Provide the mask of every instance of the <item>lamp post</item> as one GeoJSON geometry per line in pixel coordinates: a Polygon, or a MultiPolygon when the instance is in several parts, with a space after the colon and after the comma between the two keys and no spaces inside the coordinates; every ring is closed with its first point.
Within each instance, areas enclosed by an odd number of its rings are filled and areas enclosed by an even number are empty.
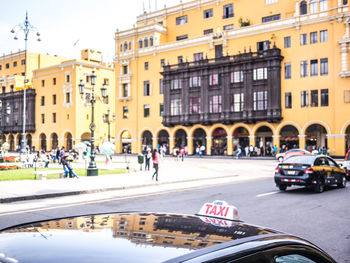
{"type": "MultiPolygon", "coordinates": [[[[94,133],[96,126],[94,122],[94,106],[96,102],[95,97],[94,91],[94,87],[96,83],[96,76],[94,71],[93,70],[91,76],[90,74],[91,85],[92,89],[91,90],[90,105],[91,103],[91,120],[90,127],[89,127],[91,132],[90,143],[91,155],[89,165],[87,169],[87,176],[97,176],[98,174],[98,169],[96,165],[95,158],[95,148],[94,143],[95,139],[94,137],[94,133]]],[[[80,94],[83,95],[85,92],[85,88],[84,84],[82,80],[80,80],[79,89],[80,94]]],[[[101,93],[102,97],[106,98],[106,88],[103,84],[103,86],[101,89],[101,93]]]]}
{"type": "Polygon", "coordinates": [[[41,41],[39,37],[40,37],[40,34],[34,26],[30,24],[29,20],[28,19],[28,12],[26,12],[26,17],[24,22],[25,23],[16,25],[10,32],[15,34],[14,40],[18,40],[17,34],[21,31],[23,31],[24,35],[25,45],[25,56],[24,65],[25,69],[24,78],[23,99],[23,128],[21,142],[21,153],[23,154],[25,153],[26,139],[25,133],[26,127],[26,85],[29,81],[27,78],[27,47],[28,35],[30,31],[35,31],[38,38],[37,41],[41,41]]]}
{"type": "MultiPolygon", "coordinates": [[[[2,143],[3,127],[2,122],[3,110],[2,106],[3,104],[2,100],[0,100],[0,163],[3,163],[3,152],[2,143]]],[[[4,116],[7,116],[11,114],[11,109],[10,105],[7,105],[6,110],[4,116]]]]}
{"type": "Polygon", "coordinates": [[[110,116],[111,112],[109,108],[107,110],[107,114],[103,114],[103,121],[108,124],[108,142],[110,142],[110,126],[111,122],[115,120],[116,119],[116,115],[114,114],[112,115],[112,119],[111,121],[110,116]]]}

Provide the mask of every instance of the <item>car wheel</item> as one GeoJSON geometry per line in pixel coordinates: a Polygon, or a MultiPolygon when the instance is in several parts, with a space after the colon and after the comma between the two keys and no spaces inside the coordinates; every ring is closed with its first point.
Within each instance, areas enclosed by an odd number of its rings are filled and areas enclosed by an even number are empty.
{"type": "Polygon", "coordinates": [[[336,185],[340,188],[345,188],[347,183],[347,181],[346,176],[342,176],[341,182],[336,185]]]}
{"type": "Polygon", "coordinates": [[[279,190],[284,191],[286,191],[287,187],[287,185],[284,185],[282,184],[278,186],[279,188],[279,190]]]}
{"type": "Polygon", "coordinates": [[[317,182],[317,183],[314,188],[314,191],[317,193],[322,193],[324,190],[324,182],[320,180],[318,181],[317,182]]]}
{"type": "Polygon", "coordinates": [[[278,157],[278,161],[281,162],[283,161],[283,157],[281,156],[282,157],[278,157]]]}

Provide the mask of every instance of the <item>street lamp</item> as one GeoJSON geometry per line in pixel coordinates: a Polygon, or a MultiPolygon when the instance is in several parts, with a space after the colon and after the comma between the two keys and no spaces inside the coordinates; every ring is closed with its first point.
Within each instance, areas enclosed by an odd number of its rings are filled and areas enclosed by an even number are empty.
{"type": "MultiPolygon", "coordinates": [[[[91,91],[90,103],[91,105],[91,120],[90,127],[89,127],[91,132],[90,143],[91,155],[89,165],[87,169],[87,176],[97,176],[98,174],[98,169],[96,165],[95,158],[95,150],[94,143],[95,139],[94,137],[94,133],[96,126],[94,122],[94,105],[96,101],[94,91],[94,87],[96,83],[96,76],[94,71],[93,70],[90,76],[90,80],[92,88],[91,91]]],[[[85,88],[84,84],[82,80],[80,80],[79,87],[79,91],[82,96],[85,92],[85,88]]],[[[106,89],[107,88],[103,87],[101,89],[101,93],[102,97],[106,98],[106,89]]]]}
{"type": "MultiPolygon", "coordinates": [[[[0,130],[0,163],[3,163],[2,140],[3,133],[2,116],[3,116],[2,111],[2,106],[3,104],[1,99],[0,101],[0,127],[1,125],[0,130]]],[[[11,109],[10,105],[7,105],[5,112],[5,116],[7,116],[11,114],[11,109]]]]}
{"type": "Polygon", "coordinates": [[[112,116],[112,120],[110,120],[110,116],[111,112],[109,108],[107,110],[107,114],[103,114],[103,119],[104,123],[107,123],[108,125],[108,142],[110,142],[110,126],[111,122],[115,120],[116,119],[116,115],[114,113],[112,116]]]}
{"type": "Polygon", "coordinates": [[[25,45],[25,58],[24,62],[25,70],[24,78],[23,99],[23,129],[21,143],[21,153],[23,154],[25,153],[26,139],[25,133],[26,125],[26,85],[29,81],[27,78],[27,45],[28,35],[30,31],[32,31],[36,32],[36,36],[38,37],[37,41],[41,41],[40,36],[40,34],[34,26],[30,24],[29,20],[28,19],[28,12],[26,12],[26,17],[24,22],[25,23],[16,25],[10,32],[15,34],[14,40],[18,40],[17,36],[19,32],[23,31],[24,35],[25,45]]]}

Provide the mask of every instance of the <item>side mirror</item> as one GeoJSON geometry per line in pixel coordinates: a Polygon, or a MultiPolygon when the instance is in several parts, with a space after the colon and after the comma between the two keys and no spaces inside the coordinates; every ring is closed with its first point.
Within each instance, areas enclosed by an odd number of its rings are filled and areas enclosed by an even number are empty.
{"type": "Polygon", "coordinates": [[[343,165],[342,163],[338,163],[339,167],[341,167],[342,169],[343,165]]]}

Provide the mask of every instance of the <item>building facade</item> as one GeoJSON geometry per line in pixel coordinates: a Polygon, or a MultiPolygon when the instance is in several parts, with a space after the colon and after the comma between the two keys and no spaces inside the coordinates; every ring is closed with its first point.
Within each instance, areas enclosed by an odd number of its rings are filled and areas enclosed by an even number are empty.
{"type": "Polygon", "coordinates": [[[289,148],[296,147],[310,149],[327,147],[331,155],[342,156],[350,145],[350,120],[347,113],[350,109],[350,80],[349,55],[350,43],[349,26],[350,18],[348,0],[295,0],[291,1],[273,0],[196,0],[139,16],[133,29],[115,32],[116,109],[117,117],[115,124],[117,151],[121,152],[128,147],[134,153],[141,152],[144,147],[166,145],[170,151],[175,147],[187,147],[191,155],[199,145],[205,145],[207,154],[232,155],[236,147],[255,146],[262,148],[265,155],[273,146],[289,148]]]}

